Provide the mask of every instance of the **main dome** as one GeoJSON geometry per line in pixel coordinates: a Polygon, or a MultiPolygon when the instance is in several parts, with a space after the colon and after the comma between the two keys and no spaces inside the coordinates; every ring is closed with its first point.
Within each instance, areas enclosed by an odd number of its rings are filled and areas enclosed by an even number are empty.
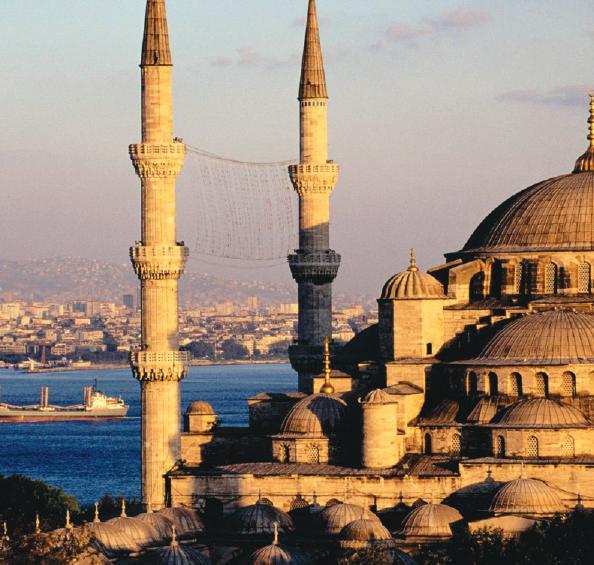
{"type": "Polygon", "coordinates": [[[594,250],[594,172],[588,171],[560,176],[540,182],[512,196],[496,208],[480,223],[463,248],[462,253],[481,252],[552,251],[585,251],[594,250]]]}
{"type": "Polygon", "coordinates": [[[559,309],[526,315],[508,324],[491,339],[475,361],[491,364],[528,364],[553,365],[575,363],[594,363],[594,315],[565,309],[559,309]]]}

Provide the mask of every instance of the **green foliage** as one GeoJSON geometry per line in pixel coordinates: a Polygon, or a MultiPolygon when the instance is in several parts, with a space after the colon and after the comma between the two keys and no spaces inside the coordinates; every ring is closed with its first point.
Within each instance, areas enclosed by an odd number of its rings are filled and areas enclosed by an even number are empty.
{"type": "Polygon", "coordinates": [[[66,511],[70,511],[73,518],[79,513],[79,506],[77,500],[60,489],[54,488],[41,481],[36,481],[21,475],[15,475],[8,477],[0,476],[0,520],[6,521],[11,536],[19,536],[33,531],[35,527],[35,515],[39,514],[42,530],[52,530],[64,526],[66,511]]]}
{"type": "Polygon", "coordinates": [[[222,353],[224,358],[229,360],[244,359],[248,357],[249,353],[246,347],[240,343],[233,339],[229,339],[221,342],[221,347],[222,353]]]}
{"type": "MultiPolygon", "coordinates": [[[[142,504],[137,498],[127,499],[121,496],[112,497],[106,494],[99,501],[99,506],[98,508],[101,521],[105,521],[121,515],[122,500],[125,500],[126,512],[127,516],[133,517],[145,511],[142,504]]],[[[81,513],[84,521],[90,522],[94,520],[95,506],[92,504],[84,507],[81,513]]]]}
{"type": "Polygon", "coordinates": [[[357,550],[350,550],[337,559],[337,565],[392,565],[394,557],[391,550],[385,548],[371,546],[373,547],[357,550]]]}
{"type": "Polygon", "coordinates": [[[197,359],[215,359],[215,347],[213,343],[206,341],[195,341],[188,344],[185,348],[192,353],[193,357],[197,359]]]}

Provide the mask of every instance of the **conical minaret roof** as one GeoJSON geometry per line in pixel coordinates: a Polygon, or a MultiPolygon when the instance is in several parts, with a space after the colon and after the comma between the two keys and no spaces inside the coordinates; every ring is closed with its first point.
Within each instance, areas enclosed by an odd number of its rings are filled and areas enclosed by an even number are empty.
{"type": "Polygon", "coordinates": [[[147,0],[141,66],[163,66],[172,65],[171,54],[169,44],[169,40],[165,0],[147,0]]]}
{"type": "Polygon", "coordinates": [[[328,98],[322,52],[320,40],[319,30],[316,6],[315,0],[310,0],[309,5],[304,49],[302,63],[302,69],[299,96],[299,100],[328,98]]]}

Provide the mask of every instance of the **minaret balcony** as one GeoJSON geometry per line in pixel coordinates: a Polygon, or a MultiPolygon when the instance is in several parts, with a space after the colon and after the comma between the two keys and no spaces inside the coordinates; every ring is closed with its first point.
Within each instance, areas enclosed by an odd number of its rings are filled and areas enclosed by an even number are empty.
{"type": "Polygon", "coordinates": [[[136,273],[141,280],[156,280],[171,279],[178,280],[184,271],[186,262],[189,255],[189,249],[183,243],[173,246],[149,246],[138,243],[130,249],[130,257],[136,273]]]}
{"type": "Polygon", "coordinates": [[[336,278],[342,257],[334,251],[330,250],[319,252],[306,252],[298,250],[296,253],[288,256],[288,260],[292,275],[294,279],[297,283],[302,283],[309,282],[318,285],[330,283],[336,278]]]}
{"type": "Polygon", "coordinates": [[[297,164],[289,166],[289,175],[292,183],[299,196],[309,193],[330,193],[334,188],[338,180],[339,172],[339,165],[330,162],[323,164],[297,164]]]}
{"type": "Polygon", "coordinates": [[[191,353],[188,351],[168,351],[162,352],[144,351],[130,353],[130,362],[133,372],[135,378],[140,381],[181,381],[187,374],[191,359],[191,353]]]}
{"type": "Polygon", "coordinates": [[[141,179],[150,178],[176,177],[181,171],[185,156],[185,144],[178,142],[173,142],[169,144],[134,144],[129,146],[129,153],[137,174],[141,179]]]}

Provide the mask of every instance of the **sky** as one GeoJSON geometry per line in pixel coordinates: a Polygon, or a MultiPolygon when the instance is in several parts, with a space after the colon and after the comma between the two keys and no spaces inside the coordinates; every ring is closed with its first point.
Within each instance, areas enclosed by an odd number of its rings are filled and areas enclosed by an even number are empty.
{"type": "MultiPolygon", "coordinates": [[[[420,267],[427,269],[443,262],[443,253],[459,250],[483,217],[505,198],[542,179],[571,172],[574,161],[586,148],[589,87],[594,87],[594,23],[592,3],[585,0],[452,0],[317,0],[330,100],[330,157],[341,165],[341,177],[332,197],[332,247],[344,257],[335,290],[377,297],[386,278],[406,267],[409,248],[415,247],[420,267]]],[[[73,255],[120,262],[127,261],[128,248],[139,236],[140,186],[128,159],[127,146],[140,140],[139,62],[145,3],[141,0],[0,0],[0,34],[3,39],[3,77],[0,95],[0,259],[18,259],[73,255]]],[[[169,26],[174,60],[176,133],[191,145],[240,160],[275,161],[298,156],[298,86],[307,0],[168,0],[169,26]]],[[[256,278],[291,283],[288,266],[251,270],[216,267],[193,259],[188,269],[239,278],[256,278]]],[[[200,213],[192,209],[192,187],[179,183],[179,238],[190,240],[200,213]]]]}

